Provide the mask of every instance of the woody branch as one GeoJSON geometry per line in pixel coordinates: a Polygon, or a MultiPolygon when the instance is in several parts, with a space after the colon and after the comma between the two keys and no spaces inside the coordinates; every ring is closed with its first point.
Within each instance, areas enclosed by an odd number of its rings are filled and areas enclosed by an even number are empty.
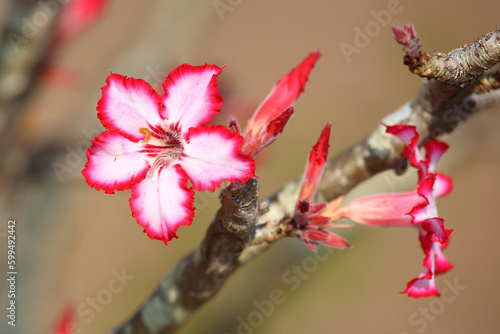
{"type": "MultiPolygon", "coordinates": [[[[161,282],[151,296],[130,320],[112,333],[172,333],[191,316],[193,312],[216,293],[237,267],[250,261],[286,235],[282,233],[283,222],[292,215],[298,192],[298,181],[292,181],[268,199],[261,200],[257,206],[257,184],[254,178],[244,184],[232,184],[223,192],[220,209],[205,238],[197,249],[177,265],[161,282]],[[238,216],[236,225],[222,222],[231,220],[238,216]]],[[[451,132],[463,121],[473,114],[490,107],[500,105],[500,91],[485,92],[497,87],[493,84],[486,89],[478,89],[486,81],[491,82],[499,76],[482,73],[499,62],[500,44],[499,31],[490,33],[471,45],[454,50],[447,54],[437,53],[429,57],[419,54],[424,61],[410,68],[412,72],[430,78],[424,81],[416,97],[382,119],[381,123],[388,125],[401,124],[411,124],[416,126],[424,141],[451,132]]],[[[385,133],[385,128],[380,124],[373,133],[347,150],[329,160],[319,187],[319,196],[329,201],[347,193],[359,183],[385,170],[394,169],[399,173],[405,169],[406,164],[401,155],[403,146],[397,139],[385,133]]],[[[393,27],[397,41],[403,38],[397,27],[393,27]]]]}

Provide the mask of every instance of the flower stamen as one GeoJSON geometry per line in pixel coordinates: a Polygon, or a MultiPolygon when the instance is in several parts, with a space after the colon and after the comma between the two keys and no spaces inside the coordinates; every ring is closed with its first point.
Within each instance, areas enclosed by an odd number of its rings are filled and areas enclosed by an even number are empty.
{"type": "Polygon", "coordinates": [[[140,134],[145,136],[144,140],[143,141],[144,143],[148,143],[151,139],[151,135],[149,129],[145,128],[146,127],[141,127],[139,130],[139,132],[140,134]]]}
{"type": "Polygon", "coordinates": [[[183,141],[179,132],[167,126],[156,127],[156,131],[151,132],[149,129],[143,128],[140,129],[141,134],[145,135],[144,143],[150,143],[146,146],[146,150],[151,158],[150,162],[151,168],[148,172],[148,175],[152,175],[158,168],[169,167],[177,162],[183,151],[183,141]]]}

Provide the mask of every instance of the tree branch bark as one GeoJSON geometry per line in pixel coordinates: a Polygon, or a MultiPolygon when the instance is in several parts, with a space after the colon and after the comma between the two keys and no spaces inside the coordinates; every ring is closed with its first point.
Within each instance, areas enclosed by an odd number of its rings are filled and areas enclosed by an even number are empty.
{"type": "Polygon", "coordinates": [[[490,32],[471,45],[465,45],[448,53],[436,52],[432,54],[422,53],[417,49],[421,46],[417,36],[412,37],[419,42],[414,45],[418,48],[405,57],[411,72],[425,78],[434,79],[445,84],[462,86],[477,79],[486,70],[497,64],[500,60],[500,30],[490,32]]]}
{"type": "Polygon", "coordinates": [[[173,333],[181,325],[202,305],[214,296],[239,265],[238,258],[249,242],[259,214],[257,197],[259,188],[257,178],[252,178],[245,183],[233,183],[222,192],[221,207],[207,231],[205,238],[197,249],[181,261],[169,275],[165,277],[154,292],[136,314],[125,324],[111,332],[116,334],[135,333],[173,333]]]}

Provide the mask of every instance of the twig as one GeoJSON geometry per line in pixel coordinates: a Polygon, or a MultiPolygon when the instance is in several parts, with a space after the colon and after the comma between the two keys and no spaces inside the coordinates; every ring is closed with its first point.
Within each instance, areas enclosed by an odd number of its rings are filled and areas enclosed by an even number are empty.
{"type": "Polygon", "coordinates": [[[408,65],[411,72],[422,77],[435,79],[445,84],[463,86],[467,83],[474,81],[488,69],[497,64],[500,60],[500,30],[490,32],[477,41],[470,45],[465,45],[459,48],[453,50],[447,54],[442,52],[435,52],[432,54],[422,53],[420,50],[420,39],[416,34],[412,24],[401,27],[397,23],[392,26],[395,37],[399,44],[405,46],[406,52],[404,59],[405,64],[408,65]]]}

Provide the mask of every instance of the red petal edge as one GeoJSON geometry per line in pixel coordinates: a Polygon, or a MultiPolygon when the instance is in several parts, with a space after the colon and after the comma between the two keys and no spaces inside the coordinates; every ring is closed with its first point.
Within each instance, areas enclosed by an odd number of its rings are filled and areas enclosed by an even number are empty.
{"type": "Polygon", "coordinates": [[[110,74],[106,80],[106,84],[102,89],[102,96],[97,105],[98,117],[103,125],[109,130],[117,131],[130,140],[136,142],[144,138],[144,135],[139,132],[140,127],[151,129],[163,122],[160,113],[161,109],[159,96],[156,92],[146,81],[116,74],[110,72],[110,74]]]}
{"type": "Polygon", "coordinates": [[[182,64],[174,69],[168,76],[163,84],[165,94],[161,96],[161,100],[165,107],[162,111],[162,117],[174,123],[183,131],[187,131],[189,128],[204,125],[212,120],[215,115],[219,113],[224,101],[218,91],[217,76],[221,74],[225,66],[221,67],[214,65],[207,64],[199,66],[194,66],[187,64],[182,64]],[[208,82],[206,76],[211,74],[210,79],[208,82]]]}
{"type": "MultiPolygon", "coordinates": [[[[82,172],[87,184],[97,190],[103,190],[108,194],[114,194],[115,190],[120,191],[130,189],[132,185],[144,179],[150,167],[144,159],[141,164],[140,157],[134,159],[134,164],[128,171],[128,178],[119,179],[116,166],[112,165],[119,163],[121,158],[126,158],[126,155],[117,156],[109,161],[105,161],[106,157],[100,154],[101,162],[99,163],[97,154],[99,150],[107,151],[105,147],[110,144],[113,137],[122,141],[122,147],[130,143],[130,146],[136,144],[116,132],[108,130],[99,134],[99,136],[92,139],[92,144],[88,149],[86,154],[87,162],[82,172]],[[104,179],[98,173],[106,174],[107,170],[115,179],[104,179]],[[99,165],[100,163],[105,165],[99,165]]],[[[113,158],[113,154],[108,151],[109,155],[108,158],[113,158]]],[[[121,145],[117,140],[116,145],[121,145]]],[[[134,152],[122,152],[132,154],[134,152]]]]}
{"type": "MultiPolygon", "coordinates": [[[[193,189],[187,187],[188,178],[183,170],[174,166],[178,178],[178,184],[164,184],[160,185],[159,179],[163,171],[161,168],[152,176],[157,179],[153,180],[147,178],[131,188],[132,195],[129,202],[132,211],[132,215],[143,228],[148,237],[155,240],[162,240],[168,248],[170,245],[166,244],[174,238],[178,238],[176,231],[181,226],[191,225],[194,215],[194,193],[193,189]],[[164,190],[173,193],[172,189],[169,190],[168,187],[176,187],[184,192],[184,200],[178,196],[174,197],[182,202],[180,204],[185,211],[179,214],[185,216],[174,222],[168,220],[166,216],[174,214],[177,209],[173,208],[168,208],[168,205],[172,205],[171,200],[164,203],[160,200],[167,198],[168,200],[168,195],[162,195],[158,192],[158,203],[154,203],[155,197],[155,189],[150,190],[154,193],[148,193],[148,185],[143,182],[151,182],[149,186],[153,186],[157,183],[158,191],[164,190]]],[[[179,203],[173,203],[175,206],[179,203]]]]}

